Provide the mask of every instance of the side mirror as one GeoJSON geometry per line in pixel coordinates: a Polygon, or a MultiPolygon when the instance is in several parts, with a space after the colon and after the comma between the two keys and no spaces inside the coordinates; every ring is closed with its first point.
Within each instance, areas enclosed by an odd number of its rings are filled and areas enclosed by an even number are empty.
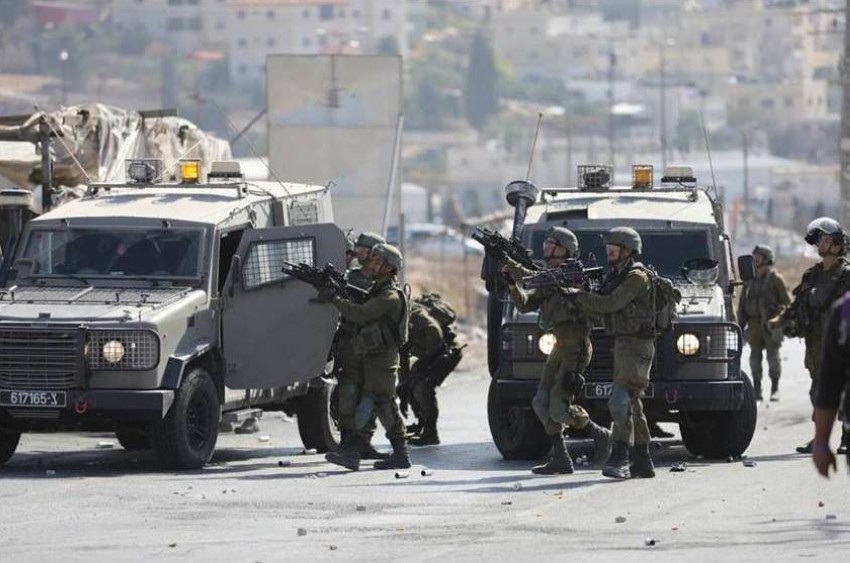
{"type": "Polygon", "coordinates": [[[737,258],[737,263],[740,279],[745,282],[752,281],[755,277],[755,267],[752,255],[742,255],[737,258]]]}

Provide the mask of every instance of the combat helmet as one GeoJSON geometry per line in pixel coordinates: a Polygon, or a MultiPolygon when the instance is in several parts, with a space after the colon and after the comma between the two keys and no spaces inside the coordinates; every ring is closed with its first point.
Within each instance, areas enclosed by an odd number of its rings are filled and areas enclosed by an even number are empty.
{"type": "Polygon", "coordinates": [[[394,268],[396,272],[400,271],[403,266],[403,257],[401,252],[395,247],[389,244],[383,243],[377,243],[372,249],[372,254],[383,259],[388,264],[394,268]]]}
{"type": "Polygon", "coordinates": [[[765,260],[768,265],[773,265],[775,257],[773,249],[767,245],[758,244],[754,248],[751,253],[753,255],[761,255],[765,260]]]}
{"type": "Polygon", "coordinates": [[[635,230],[629,227],[616,227],[611,229],[605,239],[606,244],[619,246],[638,254],[642,253],[642,242],[639,233],[635,230]]]}
{"type": "Polygon", "coordinates": [[[577,255],[579,251],[579,244],[576,235],[571,231],[563,227],[551,227],[546,233],[546,238],[555,240],[559,246],[566,248],[568,252],[568,256],[572,257],[577,255]]]}
{"type": "Polygon", "coordinates": [[[837,244],[844,245],[844,230],[838,221],[828,217],[820,217],[809,223],[806,230],[805,241],[811,245],[816,245],[822,235],[830,235],[837,244]]]}
{"type": "Polygon", "coordinates": [[[372,232],[362,232],[357,238],[355,242],[355,246],[359,246],[371,249],[378,244],[382,244],[386,243],[386,239],[380,235],[372,232]]]}

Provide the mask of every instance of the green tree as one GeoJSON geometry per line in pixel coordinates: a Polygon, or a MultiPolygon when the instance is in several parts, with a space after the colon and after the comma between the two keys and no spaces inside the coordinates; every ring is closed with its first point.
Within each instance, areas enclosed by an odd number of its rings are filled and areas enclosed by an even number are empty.
{"type": "Polygon", "coordinates": [[[488,118],[498,113],[499,103],[497,88],[498,73],[496,68],[492,49],[484,37],[479,32],[473,40],[464,91],[464,105],[467,121],[474,127],[479,130],[483,128],[488,118]]]}

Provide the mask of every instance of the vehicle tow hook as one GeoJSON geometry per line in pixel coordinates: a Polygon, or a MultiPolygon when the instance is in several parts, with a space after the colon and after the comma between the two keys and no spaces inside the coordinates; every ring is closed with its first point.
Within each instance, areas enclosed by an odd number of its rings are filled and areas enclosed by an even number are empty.
{"type": "Polygon", "coordinates": [[[668,389],[665,394],[665,399],[668,404],[675,404],[678,400],[678,390],[674,389],[668,389]]]}
{"type": "Polygon", "coordinates": [[[74,408],[76,413],[81,415],[86,413],[89,407],[88,399],[84,397],[77,400],[74,408]]]}

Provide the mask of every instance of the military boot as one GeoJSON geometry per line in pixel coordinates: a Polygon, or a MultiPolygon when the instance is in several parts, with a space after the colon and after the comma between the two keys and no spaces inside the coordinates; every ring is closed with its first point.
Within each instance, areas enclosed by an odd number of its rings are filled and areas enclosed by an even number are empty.
{"type": "Polygon", "coordinates": [[[602,471],[603,476],[620,479],[626,479],[630,478],[629,461],[629,448],[627,443],[622,441],[616,441],[613,446],[611,454],[602,471]]]}
{"type": "Polygon", "coordinates": [[[362,446],[360,451],[361,459],[368,460],[385,460],[389,458],[391,454],[378,451],[372,446],[371,441],[363,440],[361,442],[362,446]]]}
{"type": "Polygon", "coordinates": [[[550,439],[552,444],[552,457],[544,464],[532,468],[532,473],[540,475],[569,474],[574,472],[573,461],[566,448],[563,438],[561,434],[550,435],[550,439]]]}
{"type": "Polygon", "coordinates": [[[593,461],[595,465],[600,466],[607,460],[611,452],[612,444],[611,433],[608,429],[590,421],[586,427],[588,434],[594,439],[594,454],[593,461]]]}
{"type": "Polygon", "coordinates": [[[408,443],[415,446],[420,446],[439,445],[440,442],[435,423],[429,423],[425,424],[420,435],[408,439],[408,443]]]}
{"type": "Polygon", "coordinates": [[[393,451],[391,455],[385,460],[379,460],[374,463],[374,468],[379,470],[390,469],[406,469],[411,467],[411,462],[404,438],[396,438],[391,440],[393,451]]]}
{"type": "Polygon", "coordinates": [[[797,453],[806,454],[810,454],[812,453],[813,445],[813,440],[809,440],[806,444],[797,447],[796,450],[797,453]]]}
{"type": "Polygon", "coordinates": [[[629,467],[629,473],[632,478],[651,478],[655,477],[655,472],[653,463],[651,459],[648,444],[636,444],[632,451],[634,460],[629,467]]]}
{"type": "Polygon", "coordinates": [[[773,379],[771,384],[771,388],[770,401],[773,402],[777,402],[780,400],[779,383],[779,379],[773,379]]]}
{"type": "Polygon", "coordinates": [[[758,403],[759,402],[763,401],[763,394],[760,380],[754,382],[754,393],[755,399],[758,403]]]}
{"type": "Polygon", "coordinates": [[[352,471],[358,471],[361,458],[361,450],[363,442],[362,438],[356,434],[352,434],[345,445],[340,447],[337,451],[326,453],[325,458],[327,461],[346,468],[352,471]]]}

